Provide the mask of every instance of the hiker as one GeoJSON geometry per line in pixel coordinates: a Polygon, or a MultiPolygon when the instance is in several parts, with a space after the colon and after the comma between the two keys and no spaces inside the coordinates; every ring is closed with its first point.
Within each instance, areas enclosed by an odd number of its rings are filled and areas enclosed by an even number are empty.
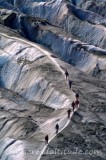
{"type": "Polygon", "coordinates": [[[70,88],[71,90],[72,81],[70,79],[68,82],[70,88]]]}
{"type": "Polygon", "coordinates": [[[77,92],[75,96],[76,97],[76,101],[80,100],[79,99],[79,94],[77,92]]]}
{"type": "Polygon", "coordinates": [[[71,105],[72,105],[73,111],[74,113],[75,107],[75,102],[73,101],[71,105]]]}
{"type": "Polygon", "coordinates": [[[68,120],[70,117],[71,111],[70,107],[67,111],[68,113],[68,120]]]}
{"type": "Polygon", "coordinates": [[[58,134],[59,127],[58,122],[55,127],[56,131],[56,134],[58,134]]]}
{"type": "Polygon", "coordinates": [[[80,101],[76,100],[75,103],[76,108],[80,107],[79,106],[79,102],[80,101]]]}
{"type": "Polygon", "coordinates": [[[66,80],[68,80],[69,74],[66,69],[65,76],[66,76],[66,80]]]}
{"type": "Polygon", "coordinates": [[[45,137],[45,144],[48,144],[48,138],[49,140],[48,133],[45,137]]]}

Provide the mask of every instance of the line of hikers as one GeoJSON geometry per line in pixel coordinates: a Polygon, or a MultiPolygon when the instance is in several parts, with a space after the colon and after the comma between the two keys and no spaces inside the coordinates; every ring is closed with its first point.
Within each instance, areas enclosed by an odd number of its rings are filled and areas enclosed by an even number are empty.
{"type": "MultiPolygon", "coordinates": [[[[71,107],[72,105],[72,111],[70,107],[67,111],[67,114],[69,120],[70,118],[71,112],[73,111],[74,113],[75,109],[78,109],[79,105],[79,95],[77,92],[75,95],[76,100],[72,102],[71,107]]],[[[68,83],[71,90],[72,81],[70,80],[69,79],[69,72],[68,74],[67,69],[65,73],[66,79],[67,81],[68,79],[68,83]]],[[[49,138],[48,133],[45,137],[45,144],[48,144],[49,138]]],[[[55,127],[56,133],[57,134],[58,134],[59,128],[59,124],[57,123],[55,127]]]]}

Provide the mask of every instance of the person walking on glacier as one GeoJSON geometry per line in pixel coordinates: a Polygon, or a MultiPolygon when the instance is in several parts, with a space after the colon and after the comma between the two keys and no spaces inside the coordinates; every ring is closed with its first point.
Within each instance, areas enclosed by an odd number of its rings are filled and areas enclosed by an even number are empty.
{"type": "Polygon", "coordinates": [[[75,96],[76,97],[76,101],[80,100],[79,99],[79,94],[77,92],[75,96]]]}
{"type": "Polygon", "coordinates": [[[65,72],[66,80],[68,80],[69,74],[67,70],[65,72]]]}
{"type": "Polygon", "coordinates": [[[71,90],[72,82],[71,80],[70,80],[68,81],[69,87],[71,90]]]}
{"type": "Polygon", "coordinates": [[[45,136],[45,145],[48,144],[49,137],[48,134],[45,136]]]}
{"type": "Polygon", "coordinates": [[[55,127],[56,131],[56,134],[58,134],[59,127],[58,122],[55,127]]]}
{"type": "Polygon", "coordinates": [[[70,117],[71,111],[70,107],[67,111],[68,115],[68,120],[70,117]]]}
{"type": "Polygon", "coordinates": [[[71,105],[73,109],[73,113],[75,109],[75,102],[73,101],[71,105]]]}

